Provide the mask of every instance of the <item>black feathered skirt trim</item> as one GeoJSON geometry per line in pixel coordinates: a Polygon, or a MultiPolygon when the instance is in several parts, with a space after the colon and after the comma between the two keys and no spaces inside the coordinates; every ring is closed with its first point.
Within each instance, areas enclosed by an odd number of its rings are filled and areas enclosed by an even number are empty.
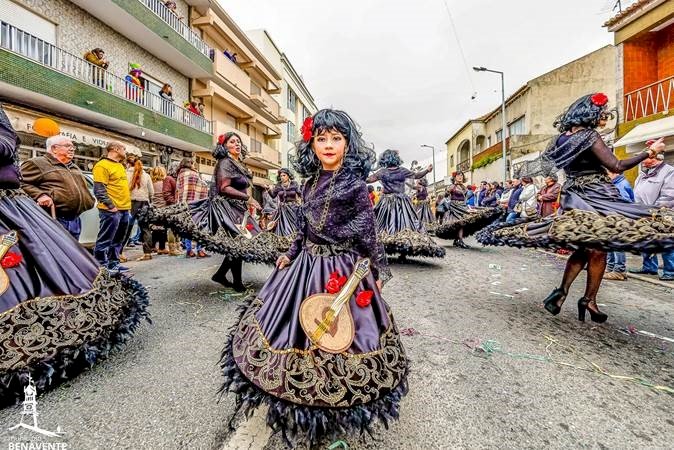
{"type": "Polygon", "coordinates": [[[241,235],[236,228],[236,224],[242,219],[235,214],[239,212],[230,206],[230,201],[223,198],[204,199],[190,204],[183,203],[161,208],[150,208],[141,220],[157,225],[162,225],[171,229],[174,233],[182,238],[194,240],[201,244],[207,250],[221,254],[230,259],[239,259],[251,263],[260,263],[273,265],[288,241],[268,232],[261,232],[257,223],[250,219],[249,223],[253,237],[249,239],[241,235]]]}
{"type": "Polygon", "coordinates": [[[552,250],[563,249],[593,248],[598,250],[631,252],[638,254],[643,252],[656,253],[674,249],[674,210],[663,208],[658,210],[654,209],[651,216],[638,219],[631,219],[618,214],[605,216],[594,212],[581,210],[570,210],[561,215],[547,217],[537,221],[522,224],[493,226],[485,229],[476,237],[483,245],[548,248],[552,250]]]}
{"type": "Polygon", "coordinates": [[[38,394],[48,391],[92,366],[98,361],[107,358],[112,351],[121,349],[136,330],[143,319],[150,321],[147,309],[149,303],[148,292],[139,282],[127,277],[111,277],[102,269],[95,281],[91,290],[83,294],[38,298],[25,301],[0,315],[0,407],[17,403],[22,399],[29,375],[33,380],[38,394]]]}
{"type": "Polygon", "coordinates": [[[407,229],[391,235],[384,232],[379,234],[379,238],[384,246],[386,254],[391,256],[395,255],[415,257],[424,257],[443,258],[446,252],[444,248],[438,245],[428,233],[424,232],[419,232],[407,229]]]}
{"type": "Polygon", "coordinates": [[[498,208],[479,208],[471,209],[463,203],[454,201],[447,202],[448,208],[443,217],[442,223],[435,228],[435,233],[437,237],[444,239],[457,239],[459,230],[463,229],[463,237],[469,236],[475,233],[481,229],[491,224],[503,214],[502,210],[498,208]]]}
{"type": "Polygon", "coordinates": [[[235,361],[233,346],[234,338],[240,323],[257,297],[251,295],[244,304],[239,307],[241,317],[230,331],[221,356],[220,364],[224,377],[224,382],[219,392],[221,396],[230,393],[235,395],[235,411],[229,421],[230,429],[233,429],[233,423],[238,416],[250,417],[256,408],[265,405],[268,409],[266,415],[266,423],[276,433],[280,433],[290,449],[304,443],[315,445],[326,439],[333,439],[347,435],[367,433],[372,436],[375,423],[380,422],[388,429],[389,424],[398,419],[400,403],[408,391],[407,377],[409,368],[406,364],[401,382],[394,388],[375,400],[364,404],[358,404],[348,407],[315,407],[302,405],[281,399],[266,392],[248,380],[235,361]]]}

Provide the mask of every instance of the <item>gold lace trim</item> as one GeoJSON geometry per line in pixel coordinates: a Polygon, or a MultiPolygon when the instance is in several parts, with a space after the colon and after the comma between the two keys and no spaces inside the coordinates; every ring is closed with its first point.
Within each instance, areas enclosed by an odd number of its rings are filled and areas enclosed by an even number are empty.
{"type": "Polygon", "coordinates": [[[356,355],[346,353],[330,354],[314,347],[308,350],[294,349],[281,350],[273,349],[265,338],[255,318],[255,313],[263,302],[257,298],[244,314],[235,334],[232,345],[233,356],[240,370],[254,384],[265,391],[284,400],[303,405],[330,407],[347,407],[372,401],[396,388],[406,375],[407,369],[407,359],[398,335],[393,324],[393,319],[389,311],[390,326],[380,337],[381,349],[373,352],[356,355]]]}
{"type": "Polygon", "coordinates": [[[16,370],[43,360],[53,357],[65,348],[79,347],[84,343],[111,333],[122,317],[123,309],[129,302],[129,294],[120,283],[101,272],[94,282],[90,291],[84,294],[37,298],[23,302],[0,316],[0,371],[16,370]]]}

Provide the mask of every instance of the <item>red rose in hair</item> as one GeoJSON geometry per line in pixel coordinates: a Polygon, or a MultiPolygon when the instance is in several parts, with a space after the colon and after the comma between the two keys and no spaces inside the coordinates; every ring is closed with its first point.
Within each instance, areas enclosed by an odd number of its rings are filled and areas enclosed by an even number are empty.
{"type": "Polygon", "coordinates": [[[218,144],[223,145],[225,145],[225,134],[223,134],[218,137],[218,144]]]}
{"type": "Polygon", "coordinates": [[[367,290],[365,291],[361,291],[356,297],[356,303],[359,307],[364,308],[370,305],[374,294],[372,290],[367,290]]]}
{"type": "Polygon", "coordinates": [[[310,116],[306,118],[305,119],[301,128],[301,132],[304,142],[309,142],[311,139],[313,135],[313,117],[310,116]]]}
{"type": "Polygon", "coordinates": [[[0,266],[5,269],[10,268],[16,267],[21,263],[22,259],[22,255],[17,253],[12,252],[8,252],[2,259],[0,262],[0,266]]]}
{"type": "Polygon", "coordinates": [[[608,103],[609,99],[608,98],[605,94],[601,93],[597,93],[593,95],[592,94],[591,101],[592,103],[597,106],[604,106],[608,103]]]}

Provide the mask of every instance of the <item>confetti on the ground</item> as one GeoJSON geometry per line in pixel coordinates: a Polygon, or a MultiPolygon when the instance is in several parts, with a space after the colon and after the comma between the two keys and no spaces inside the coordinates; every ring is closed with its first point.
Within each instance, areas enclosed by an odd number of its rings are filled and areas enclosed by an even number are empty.
{"type": "Polygon", "coordinates": [[[493,295],[504,296],[502,297],[510,298],[514,298],[514,296],[513,295],[496,292],[490,291],[489,293],[493,295]]]}
{"type": "Polygon", "coordinates": [[[349,446],[348,445],[346,442],[342,440],[340,440],[333,442],[328,448],[328,450],[334,450],[340,448],[340,447],[344,449],[345,450],[349,450],[349,446]]]}
{"type": "Polygon", "coordinates": [[[501,266],[497,264],[489,264],[489,269],[501,270],[501,266]]]}

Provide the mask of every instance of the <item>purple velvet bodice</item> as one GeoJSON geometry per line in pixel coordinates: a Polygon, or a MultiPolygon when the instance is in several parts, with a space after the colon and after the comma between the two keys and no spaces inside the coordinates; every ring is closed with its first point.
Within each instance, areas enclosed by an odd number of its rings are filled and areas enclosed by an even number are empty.
{"type": "Polygon", "coordinates": [[[300,189],[298,185],[295,181],[291,181],[288,187],[284,187],[280,182],[276,185],[271,193],[272,198],[278,198],[280,203],[292,203],[296,202],[301,195],[300,189]]]}
{"type": "Polygon", "coordinates": [[[347,169],[342,169],[336,176],[325,222],[321,230],[320,225],[325,203],[328,198],[333,171],[320,170],[315,190],[312,189],[315,177],[308,179],[304,187],[303,197],[304,203],[298,210],[298,234],[286,255],[292,260],[297,257],[307,241],[319,245],[349,246],[361,256],[371,258],[372,270],[376,278],[390,278],[383,246],[377,240],[374,214],[370,203],[366,183],[347,169]]]}
{"type": "Polygon", "coordinates": [[[368,178],[368,183],[379,181],[382,185],[384,195],[385,194],[405,194],[405,181],[409,178],[422,178],[430,171],[426,169],[416,172],[414,172],[406,168],[398,166],[399,167],[394,167],[382,168],[377,171],[368,178]]]}

